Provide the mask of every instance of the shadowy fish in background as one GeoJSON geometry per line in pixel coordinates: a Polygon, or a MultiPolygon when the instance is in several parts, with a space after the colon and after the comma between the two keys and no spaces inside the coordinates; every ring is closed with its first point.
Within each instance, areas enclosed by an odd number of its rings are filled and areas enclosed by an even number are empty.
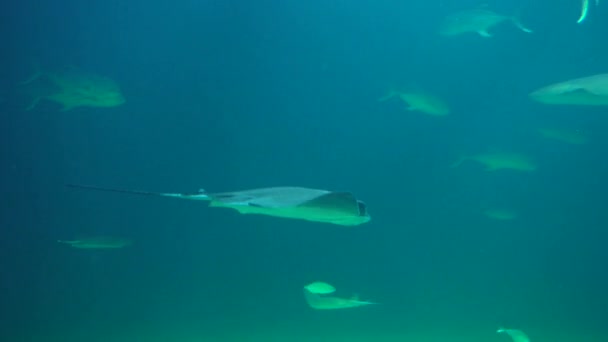
{"type": "Polygon", "coordinates": [[[75,67],[69,67],[52,71],[38,71],[28,79],[21,83],[21,86],[27,94],[29,104],[25,110],[31,110],[35,108],[39,102],[43,99],[57,103],[62,106],[62,111],[67,111],[79,107],[115,107],[123,104],[125,100],[119,86],[116,82],[109,78],[84,71],[75,67]]]}
{"type": "Polygon", "coordinates": [[[542,128],[537,131],[543,138],[557,141],[573,145],[580,145],[587,144],[590,139],[589,135],[585,132],[580,130],[571,130],[555,128],[542,128]]]}
{"type": "Polygon", "coordinates": [[[530,172],[536,170],[537,167],[534,161],[524,155],[516,153],[489,152],[470,156],[464,156],[459,159],[450,166],[452,168],[459,167],[464,161],[475,161],[485,166],[485,171],[495,171],[505,169],[530,172]]]}
{"type": "Polygon", "coordinates": [[[519,216],[518,213],[513,210],[505,208],[488,208],[484,210],[483,209],[483,214],[487,217],[492,219],[504,221],[513,220],[517,218],[519,216]]]}
{"type": "Polygon", "coordinates": [[[494,27],[504,22],[508,21],[512,23],[518,28],[524,32],[531,33],[532,31],[524,26],[516,16],[505,16],[486,9],[472,9],[456,12],[451,14],[446,17],[440,27],[439,33],[444,36],[454,36],[469,33],[476,33],[484,37],[491,37],[489,30],[494,27]]]}
{"type": "Polygon", "coordinates": [[[319,310],[333,310],[353,308],[377,304],[377,303],[366,301],[362,301],[357,298],[357,296],[353,296],[352,298],[346,298],[331,296],[326,296],[308,291],[305,287],[304,292],[305,299],[307,303],[312,309],[319,310]]]}
{"type": "Polygon", "coordinates": [[[72,240],[58,240],[57,242],[68,245],[74,248],[83,249],[117,249],[126,247],[132,244],[131,240],[123,238],[117,237],[88,237],[72,240]]]}
{"type": "Polygon", "coordinates": [[[426,92],[417,90],[407,91],[401,91],[391,90],[388,94],[380,98],[378,101],[383,102],[396,98],[406,103],[407,107],[406,109],[410,111],[418,111],[431,116],[447,116],[450,112],[450,108],[443,100],[436,96],[426,92]]]}
{"type": "Polygon", "coordinates": [[[515,329],[509,329],[499,328],[496,333],[503,333],[507,334],[511,338],[513,342],[530,342],[529,338],[523,331],[515,329]]]}
{"type": "Polygon", "coordinates": [[[278,217],[328,223],[346,226],[360,225],[370,220],[366,205],[361,201],[357,200],[351,192],[339,192],[299,187],[276,187],[255,189],[231,192],[209,193],[202,190],[195,193],[164,193],[105,188],[80,185],[67,185],[77,188],[152,196],[172,197],[181,199],[209,201],[209,207],[223,207],[235,209],[242,214],[257,214],[278,217]]]}
{"type": "Polygon", "coordinates": [[[604,106],[608,105],[608,74],[598,74],[596,75],[570,80],[550,85],[539,89],[533,92],[529,95],[531,99],[545,104],[566,105],[577,105],[600,106],[604,106]]]}

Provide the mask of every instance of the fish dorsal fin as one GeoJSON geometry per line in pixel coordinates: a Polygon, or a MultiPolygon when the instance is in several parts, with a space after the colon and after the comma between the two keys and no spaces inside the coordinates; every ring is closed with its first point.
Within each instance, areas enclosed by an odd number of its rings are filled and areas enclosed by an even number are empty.
{"type": "Polygon", "coordinates": [[[359,215],[359,206],[357,201],[353,194],[349,192],[331,192],[324,195],[318,197],[302,204],[301,207],[320,208],[327,209],[331,209],[351,212],[355,215],[359,215]]]}

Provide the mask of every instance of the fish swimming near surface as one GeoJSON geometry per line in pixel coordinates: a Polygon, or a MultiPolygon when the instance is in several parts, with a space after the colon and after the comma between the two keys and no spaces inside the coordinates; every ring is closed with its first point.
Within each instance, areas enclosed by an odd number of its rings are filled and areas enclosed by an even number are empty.
{"type": "Polygon", "coordinates": [[[123,238],[117,237],[88,237],[72,240],[58,240],[57,242],[68,245],[74,248],[83,249],[117,249],[126,247],[132,244],[131,240],[123,238]]]}
{"type": "Polygon", "coordinates": [[[530,98],[541,103],[559,105],[576,105],[599,106],[608,106],[608,73],[605,73],[566,81],[554,84],[539,89],[529,94],[530,98]]]}
{"type": "Polygon", "coordinates": [[[351,298],[345,298],[333,296],[326,296],[314,293],[304,289],[304,293],[305,299],[307,303],[312,309],[319,310],[333,310],[353,308],[372,305],[377,304],[377,303],[366,301],[361,301],[355,296],[351,298]]]}
{"type": "Polygon", "coordinates": [[[305,286],[304,288],[311,293],[324,295],[333,293],[336,291],[335,287],[329,284],[324,282],[316,281],[305,286]]]}
{"type": "Polygon", "coordinates": [[[407,110],[412,111],[418,111],[431,116],[444,116],[450,114],[450,108],[443,100],[438,97],[427,92],[416,90],[402,90],[404,91],[391,90],[388,94],[380,98],[378,101],[383,102],[396,98],[407,104],[407,110]]]}
{"type": "Polygon", "coordinates": [[[511,338],[513,342],[530,342],[529,338],[523,331],[515,329],[509,329],[499,328],[496,333],[503,333],[507,334],[511,338]]]}
{"type": "Polygon", "coordinates": [[[469,160],[477,162],[485,166],[485,171],[494,171],[506,169],[529,172],[533,171],[537,169],[536,163],[525,155],[513,153],[489,152],[476,155],[464,156],[453,163],[450,167],[453,168],[460,166],[464,162],[469,160]]]}
{"type": "Polygon", "coordinates": [[[579,130],[571,130],[555,128],[542,128],[537,131],[543,138],[561,142],[573,145],[581,145],[586,144],[590,141],[590,137],[586,132],[579,130]]]}
{"type": "Polygon", "coordinates": [[[346,226],[353,226],[365,223],[371,219],[364,202],[356,199],[351,192],[339,192],[299,187],[273,187],[230,192],[210,193],[203,190],[193,193],[169,193],[151,192],[104,188],[91,186],[69,184],[70,187],[141,195],[169,197],[183,199],[208,201],[210,207],[222,207],[235,209],[242,214],[254,214],[327,223],[346,226]]]}
{"type": "Polygon", "coordinates": [[[87,72],[75,67],[69,67],[51,71],[38,71],[28,79],[21,83],[21,86],[27,94],[29,104],[25,110],[33,110],[38,104],[43,99],[60,104],[62,106],[61,111],[67,111],[79,107],[116,107],[125,103],[125,99],[118,84],[110,78],[87,72]]]}
{"type": "Polygon", "coordinates": [[[445,18],[439,30],[439,33],[444,36],[454,36],[469,33],[476,33],[484,37],[491,37],[490,29],[504,22],[511,22],[518,28],[525,32],[529,33],[533,32],[522,24],[516,16],[508,16],[499,14],[490,10],[478,8],[480,9],[473,9],[456,12],[449,15],[445,18]]]}

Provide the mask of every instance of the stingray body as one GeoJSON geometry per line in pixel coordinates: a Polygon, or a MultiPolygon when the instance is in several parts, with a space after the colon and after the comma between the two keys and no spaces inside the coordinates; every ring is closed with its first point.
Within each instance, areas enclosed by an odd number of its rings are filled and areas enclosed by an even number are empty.
{"type": "Polygon", "coordinates": [[[452,13],[445,18],[440,28],[439,33],[444,36],[454,36],[469,33],[476,33],[484,37],[491,37],[490,29],[504,22],[509,21],[511,22],[522,31],[530,33],[532,31],[524,26],[516,17],[502,15],[487,9],[471,9],[452,13]]]}
{"type": "Polygon", "coordinates": [[[501,153],[498,152],[494,153],[487,153],[469,156],[464,156],[462,157],[451,165],[452,168],[458,167],[464,162],[468,160],[474,161],[484,165],[486,171],[494,171],[506,169],[529,172],[536,170],[537,167],[534,161],[524,155],[515,153],[501,153]]]}
{"type": "Polygon", "coordinates": [[[90,189],[134,194],[169,197],[192,200],[200,200],[209,201],[211,207],[222,207],[235,209],[242,214],[254,214],[327,223],[346,226],[360,225],[370,220],[365,203],[356,199],[351,192],[339,192],[299,187],[273,187],[230,192],[208,193],[202,190],[195,193],[167,193],[136,191],[120,189],[112,189],[79,185],[70,185],[68,186],[90,189]]]}
{"type": "Polygon", "coordinates": [[[27,80],[21,83],[22,86],[27,86],[30,99],[26,110],[31,110],[35,108],[40,101],[44,99],[58,104],[62,106],[62,111],[66,111],[78,107],[115,107],[124,103],[125,99],[117,83],[109,78],[84,71],[74,67],[66,68],[52,71],[38,72],[27,80]]]}
{"type": "Polygon", "coordinates": [[[303,288],[307,291],[314,294],[323,295],[334,293],[336,291],[335,287],[330,284],[323,282],[317,281],[307,285],[303,288]]]}
{"type": "Polygon", "coordinates": [[[513,341],[514,342],[530,342],[529,338],[523,331],[515,329],[507,329],[501,328],[497,330],[497,333],[504,333],[508,335],[513,341]]]}
{"type": "Polygon", "coordinates": [[[131,245],[131,241],[127,239],[123,238],[115,237],[88,237],[72,240],[58,240],[59,244],[60,243],[66,244],[74,248],[81,249],[117,249],[126,247],[131,245]]]}
{"type": "Polygon", "coordinates": [[[588,134],[586,132],[579,130],[571,130],[555,128],[542,128],[537,131],[543,138],[557,141],[573,145],[582,145],[588,143],[590,139],[588,134]]]}
{"type": "Polygon", "coordinates": [[[304,289],[304,293],[305,299],[307,303],[312,309],[319,310],[333,310],[353,308],[377,304],[377,303],[366,301],[362,301],[355,297],[351,298],[345,298],[333,296],[326,296],[314,293],[304,289]]]}
{"type": "Polygon", "coordinates": [[[550,85],[539,89],[533,92],[529,96],[534,100],[545,104],[566,105],[608,106],[608,73],[606,74],[600,74],[566,81],[550,85]]]}

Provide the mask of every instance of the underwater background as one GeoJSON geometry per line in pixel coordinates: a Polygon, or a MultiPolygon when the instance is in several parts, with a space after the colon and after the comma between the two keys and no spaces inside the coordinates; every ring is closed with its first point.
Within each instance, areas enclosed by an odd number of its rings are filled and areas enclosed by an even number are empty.
{"type": "Polygon", "coordinates": [[[503,326],[524,330],[532,341],[608,341],[608,249],[608,159],[608,113],[606,107],[549,106],[531,101],[526,94],[550,83],[608,71],[608,2],[592,7],[584,24],[576,24],[581,5],[577,0],[485,1],[495,12],[516,14],[535,32],[527,34],[506,23],[495,28],[491,38],[468,35],[443,38],[436,29],[447,14],[481,5],[479,1],[348,1],[68,0],[27,0],[2,3],[3,64],[0,68],[1,148],[0,341],[509,341],[495,330],[503,326]],[[157,191],[223,191],[289,185],[352,192],[367,204],[372,220],[364,225],[349,227],[236,213],[199,202],[81,191],[64,187],[67,182],[157,191]],[[73,65],[105,75],[119,83],[127,102],[115,108],[76,108],[66,112],[48,101],[27,112],[13,97],[19,84],[31,71],[33,59],[43,67],[73,65]],[[405,110],[398,104],[377,102],[394,84],[416,85],[441,96],[452,108],[447,117],[433,117],[405,110]],[[379,304],[350,310],[316,311],[306,306],[301,287],[319,279],[379,304]],[[487,172],[474,163],[449,168],[460,156],[490,149],[514,150],[534,157],[539,167],[533,172],[487,172]],[[109,250],[79,250],[56,242],[84,235],[122,236],[134,242],[126,248],[109,250]],[[536,133],[539,128],[554,125],[590,132],[590,143],[574,145],[545,140],[536,133]],[[516,219],[502,221],[481,214],[489,206],[509,207],[519,212],[516,219]]]}

